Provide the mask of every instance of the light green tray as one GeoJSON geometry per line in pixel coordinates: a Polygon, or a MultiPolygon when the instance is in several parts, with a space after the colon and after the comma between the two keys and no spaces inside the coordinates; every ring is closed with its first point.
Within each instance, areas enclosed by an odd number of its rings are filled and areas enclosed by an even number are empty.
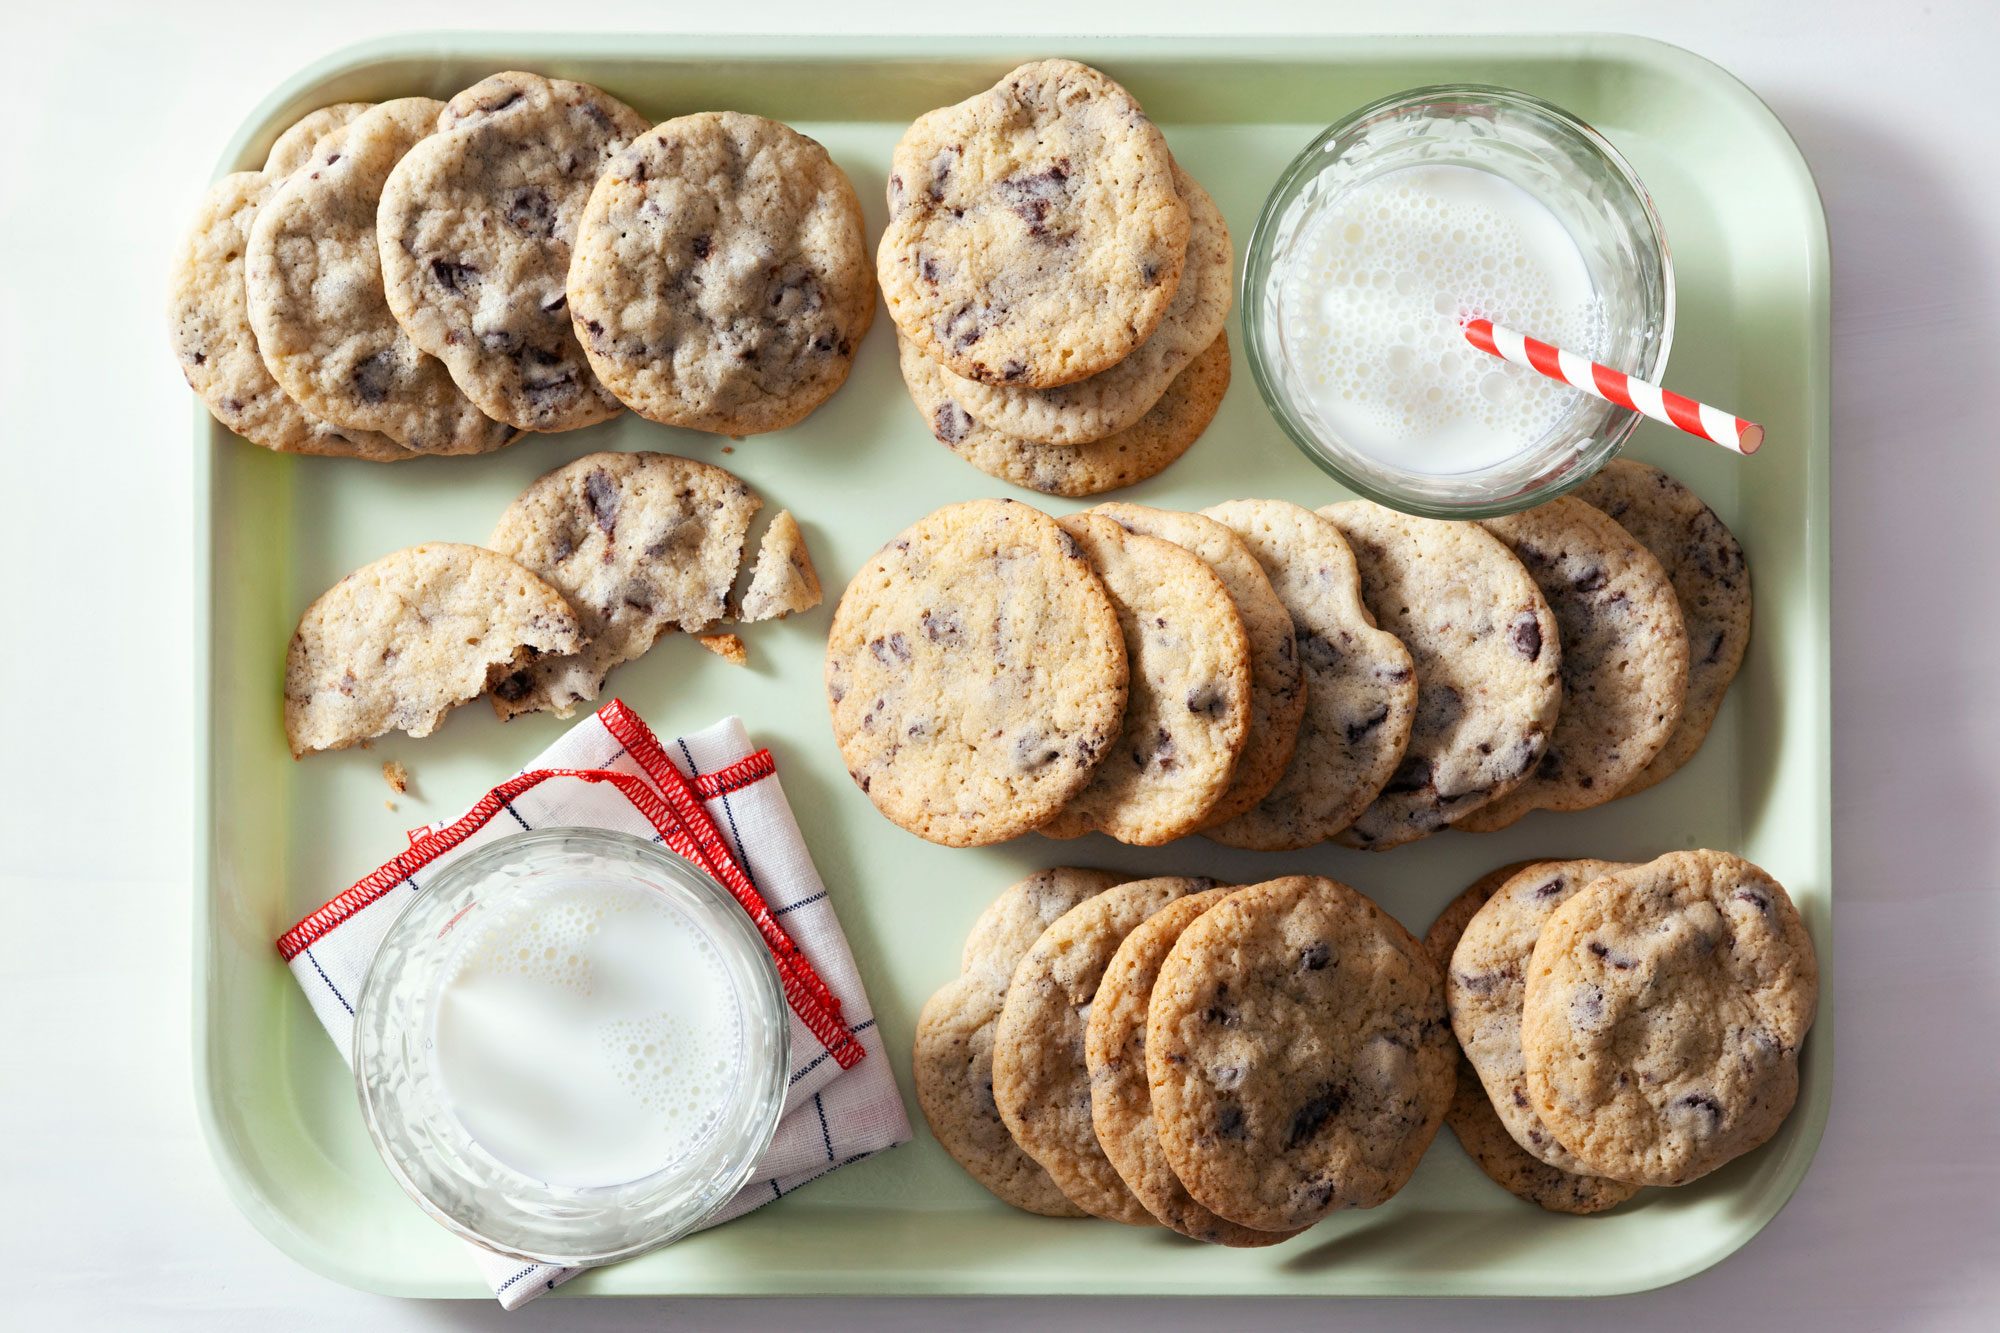
{"type": "MultiPolygon", "coordinates": [[[[1686,51],[1601,35],[1516,39],[733,39],[421,35],[344,51],[289,80],[236,135],[221,166],[254,166],[277,131],[307,109],[338,100],[450,93],[501,67],[595,81],[656,118],[726,106],[784,119],[824,142],[854,181],[878,235],[890,145],[916,114],[980,90],[1017,61],[1060,52],[1102,65],[1133,89],[1225,211],[1240,249],[1272,180],[1315,131],[1357,105],[1405,86],[1466,80],[1513,84],[1572,108],[1616,140],[1656,195],[1682,283],[1671,384],[1765,422],[1771,442],[1750,462],[1646,424],[1632,448],[1695,485],[1748,547],[1759,596],[1750,658],[1705,748],[1685,772],[1643,796],[1583,815],[1535,815],[1499,835],[1448,834],[1377,857],[1330,847],[1287,856],[1232,852],[1198,839],[1151,851],[1029,838],[981,852],[930,847],[882,820],[845,776],[823,711],[819,658],[833,598],[869,552],[914,518],[948,501],[1013,493],[936,445],[901,390],[888,318],[879,317],[847,387],[798,429],[737,444],[632,420],[525,442],[492,458],[427,460],[386,467],[274,456],[241,443],[197,413],[199,717],[195,1041],[199,1103],[229,1189],[261,1231],[307,1266],[355,1286],[426,1297],[484,1294],[457,1243],[405,1201],[367,1143],[345,1069],[271,947],[282,928],[401,846],[406,825],[453,813],[560,733],[552,717],[500,725],[483,705],[466,706],[433,737],[291,762],[281,736],[279,694],[285,645],[300,609],[351,567],[418,540],[482,541],[505,503],[538,473],[596,448],[662,449],[722,463],[802,521],[831,596],[816,613],[755,629],[747,672],[676,640],[614,674],[611,687],[667,735],[737,712],[771,748],[861,965],[904,1088],[915,1013],[952,971],[966,927],[995,891],[1031,868],[1068,861],[1247,880],[1310,869],[1357,884],[1418,931],[1456,890],[1493,865],[1525,856],[1648,856],[1683,845],[1734,848],[1775,872],[1796,897],[1829,964],[1828,240],[1812,178],[1781,124],[1734,79],[1686,51]],[[415,788],[391,813],[378,767],[391,756],[408,764],[415,788]]],[[[1611,1216],[1580,1220],[1540,1213],[1488,1183],[1444,1132],[1408,1188],[1384,1208],[1335,1216],[1292,1243],[1256,1252],[1197,1249],[1157,1230],[1033,1218],[1001,1206],[963,1176],[920,1126],[914,1144],[846,1170],[742,1221],[576,1281],[564,1293],[1602,1294],[1671,1283],[1732,1253],[1777,1212],[1805,1172],[1828,1112],[1833,1026],[1825,1004],[1805,1057],[1802,1102],[1775,1143],[1692,1187],[1648,1193],[1611,1216]]],[[[1187,509],[1246,494],[1322,504],[1343,496],[1283,439],[1241,364],[1217,421],[1183,462],[1121,498],[1187,509]]]]}

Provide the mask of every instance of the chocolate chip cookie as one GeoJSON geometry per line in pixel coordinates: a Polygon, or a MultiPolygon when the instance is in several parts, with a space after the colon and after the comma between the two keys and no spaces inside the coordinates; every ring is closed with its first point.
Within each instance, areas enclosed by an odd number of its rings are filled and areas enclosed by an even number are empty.
{"type": "Polygon", "coordinates": [[[1088,785],[1039,831],[1061,839],[1099,830],[1131,845],[1159,845],[1198,828],[1229,785],[1250,724],[1251,650],[1240,615],[1221,580],[1200,558],[1173,543],[1131,532],[1107,517],[1086,513],[1057,520],[1084,551],[1111,598],[1125,642],[1130,687],[1121,733],[1088,785]]]}
{"type": "Polygon", "coordinates": [[[398,551],[344,577],[305,611],[288,649],[284,694],[286,735],[295,758],[310,751],[344,748],[397,729],[417,738],[430,734],[448,710],[476,696],[539,654],[573,653],[584,639],[578,619],[559,591],[503,555],[465,544],[435,543],[398,551]]]}
{"type": "Polygon", "coordinates": [[[1232,893],[1186,928],[1161,966],[1149,1006],[1146,1051],[1154,1118],[1169,1163],[1190,1194],[1206,1208],[1241,1225],[1274,1232],[1308,1226],[1336,1209],[1375,1207],[1406,1183],[1439,1126],[1451,1096],[1455,1056],[1439,972],[1413,937],[1381,908],[1348,886],[1315,876],[1288,876],[1232,893]]]}
{"type": "Polygon", "coordinates": [[[748,623],[776,619],[817,607],[822,599],[821,586],[801,529],[789,511],[778,511],[760,542],[752,577],[741,602],[740,618],[748,623]]]}
{"type": "MultiPolygon", "coordinates": [[[[1598,1176],[1569,1174],[1526,1153],[1502,1124],[1475,1069],[1462,1057],[1457,1063],[1456,1087],[1445,1121],[1473,1161],[1491,1179],[1521,1199],[1553,1212],[1584,1216],[1602,1212],[1630,1198],[1640,1187],[1598,1176]]],[[[1424,948],[1441,970],[1449,972],[1451,956],[1468,922],[1502,884],[1533,863],[1515,862],[1485,874],[1450,902],[1435,920],[1424,938],[1424,948]]]]}
{"type": "Polygon", "coordinates": [[[488,543],[558,588],[577,612],[589,641],[573,654],[542,657],[494,685],[493,704],[503,719],[538,710],[571,717],[577,704],[596,699],[611,668],[643,655],[663,633],[677,629],[692,634],[726,617],[726,600],[741,565],[749,522],[763,503],[742,481],[721,468],[668,454],[603,452],[585,456],[532,482],[500,518],[488,543]]]}
{"type": "Polygon", "coordinates": [[[993,1093],[993,1033],[1016,965],[1051,923],[1081,902],[1121,881],[1119,875],[1099,870],[1059,867],[1036,873],[1004,890],[980,917],[967,938],[959,976],[931,995],[918,1018],[912,1069],[919,1105],[938,1142],[984,1187],[1011,1206],[1054,1218],[1087,1215],[1061,1192],[1045,1170],[1016,1144],[1001,1118],[993,1093]]]}
{"type": "Polygon", "coordinates": [[[1088,1070],[1092,1121],[1098,1144],[1135,1198],[1162,1224],[1190,1238],[1233,1247],[1260,1247],[1278,1243],[1297,1233],[1254,1230],[1223,1219],[1196,1202],[1174,1174],[1161,1146],[1153,1119],[1145,1056],[1145,1035],[1150,998],[1160,965],[1187,925],[1234,889],[1216,888],[1179,899],[1158,910],[1130,932],[1107,964],[1089,1008],[1085,1050],[1088,1070]]]}
{"type": "Polygon", "coordinates": [[[1085,1057],[1086,1027],[1102,973],[1123,939],[1144,920],[1174,900],[1215,887],[1212,880],[1162,876],[1130,882],[1089,897],[1051,924],[1022,958],[1013,975],[994,1034],[993,1091],[999,1110],[1016,1143],[1040,1164],[1069,1199],[1094,1216],[1135,1225],[1156,1225],[1154,1217],[1132,1194],[1099,1145],[1092,1121],[1091,1080],[1085,1057]]]}
{"type": "Polygon", "coordinates": [[[1130,531],[1174,542],[1204,560],[1223,582],[1243,621],[1251,653],[1251,698],[1249,734],[1227,790],[1205,818],[1204,827],[1222,823],[1254,807],[1278,783],[1293,753],[1306,703],[1304,676],[1300,668],[1292,619],[1251,549],[1232,530],[1203,515],[1155,509],[1128,503],[1103,503],[1090,512],[1105,515],[1130,531]]]}
{"type": "Polygon", "coordinates": [[[210,188],[182,244],[172,271],[167,311],[171,342],[186,380],[219,423],[243,438],[272,451],[393,462],[416,456],[384,434],[342,427],[312,414],[285,393],[264,364],[249,317],[244,276],[244,256],[256,212],[282,180],[268,172],[238,172],[224,177],[210,188]]]}
{"type": "Polygon", "coordinates": [[[824,676],[835,736],[852,778],[888,819],[930,841],[962,847],[1003,841],[1045,823],[1084,788],[1118,736],[1126,702],[1128,670],[1117,614],[1080,545],[1050,518],[1015,501],[977,500],[946,507],[921,520],[876,553],[854,576],[834,613],[824,676]]]}
{"type": "Polygon", "coordinates": [[[376,210],[384,184],[398,159],[429,134],[443,104],[423,97],[381,103],[320,140],[309,160],[289,176],[257,213],[246,250],[245,279],[250,321],[267,368],[284,391],[310,412],[349,429],[376,431],[421,454],[468,454],[494,451],[518,438],[514,427],[487,417],[456,388],[443,364],[422,352],[394,320],[384,294],[376,234],[376,210]]]}
{"type": "Polygon", "coordinates": [[[1233,298],[1232,250],[1228,228],[1211,196],[1176,166],[1176,182],[1192,219],[1182,279],[1159,327],[1144,343],[1119,363],[1089,378],[1053,388],[1040,389],[984,384],[943,371],[949,393],[974,418],[1001,433],[1030,443],[1073,446],[1103,439],[1134,425],[1149,412],[1179,375],[1220,336],[1233,298]]]}
{"type": "Polygon", "coordinates": [[[601,174],[578,225],[566,290],[577,335],[599,380],[631,409],[654,421],[733,436],[780,430],[801,420],[843,384],[873,316],[874,298],[859,203],[846,176],[818,143],[774,120],[732,112],[709,112],[669,120],[633,141],[601,174]]]}
{"type": "Polygon", "coordinates": [[[1750,576],[1740,543],[1710,508],[1693,491],[1663,471],[1630,459],[1614,459],[1572,494],[1611,516],[1659,561],[1674,588],[1690,647],[1687,696],[1678,724],[1654,759],[1619,791],[1621,797],[1645,790],[1673,773],[1698,751],[1745,656],[1751,631],[1752,599],[1750,576]]]}
{"type": "Polygon", "coordinates": [[[1281,778],[1254,808],[1205,832],[1226,845],[1262,850],[1291,850],[1313,845],[1337,833],[1369,806],[1397,768],[1415,717],[1419,690],[1410,655],[1394,635],[1380,628],[1362,601],[1356,564],[1337,526],[1309,510],[1279,500],[1241,500],[1212,507],[1202,512],[1238,533],[1267,572],[1294,625],[1307,698],[1294,752],[1281,778]]]}
{"type": "Polygon", "coordinates": [[[1797,1097],[1797,1055],[1817,1009],[1818,973],[1813,943],[1783,886],[1758,867],[1725,852],[1698,850],[1672,853],[1642,866],[1597,879],[1570,899],[1545,924],[1530,961],[1522,1031],[1528,1086],[1534,1110],[1565,1148],[1594,1172],[1637,1183],[1668,1186],[1688,1183],[1764,1143],[1775,1133],[1797,1097]]]}
{"type": "Polygon", "coordinates": [[[964,383],[924,356],[906,339],[899,338],[899,352],[906,388],[937,440],[984,473],[1045,494],[1080,497],[1104,493],[1157,475],[1181,457],[1211,424],[1231,380],[1231,363],[1226,335],[1221,335],[1176,378],[1156,404],[1133,425],[1103,439],[1076,446],[1039,445],[1010,437],[975,419],[951,393],[950,385],[964,383]]]}
{"type": "Polygon", "coordinates": [[[1651,763],[1677,727],[1687,693],[1689,646],[1675,593],[1658,561],[1612,518],[1578,499],[1562,497],[1519,513],[1482,521],[1482,526],[1506,543],[1537,583],[1555,614],[1561,640],[1563,706],[1544,752],[1527,781],[1480,810],[1453,822],[1473,832],[1502,828],[1532,809],[1579,810],[1608,802],[1651,763]]]}
{"type": "Polygon", "coordinates": [[[578,218],[604,165],[650,127],[650,120],[593,86],[511,71],[492,75],[453,97],[438,118],[437,132],[412,147],[396,165],[382,191],[376,229],[386,296],[395,318],[421,350],[443,361],[457,386],[488,416],[531,431],[566,431],[611,418],[623,407],[595,378],[572,332],[565,285],[578,218]]]}
{"type": "Polygon", "coordinates": [[[1101,373],[1130,356],[1160,325],[1181,281],[1190,228],[1189,209],[1176,188],[1172,159],[1163,136],[1125,90],[1101,72],[1069,60],[1045,60],[1018,67],[987,92],[919,117],[894,149],[888,188],[889,222],[877,252],[878,274],[891,317],[922,354],[970,380],[1013,387],[1050,388],[1101,373]]]}
{"type": "Polygon", "coordinates": [[[1569,1175],[1594,1175],[1557,1142],[1533,1111],[1527,1088],[1521,1044],[1521,1019],[1528,961],[1543,924],[1567,899],[1595,878],[1632,867],[1627,863],[1587,860],[1535,862],[1503,883],[1467,925],[1445,970],[1447,995],[1454,1031],[1467,1059],[1481,1081],[1501,1124],[1525,1152],[1569,1175]]]}
{"type": "Polygon", "coordinates": [[[1419,690],[1417,710],[1405,755],[1379,797],[1336,840],[1346,846],[1380,851],[1420,838],[1498,798],[1525,781],[1539,760],[1563,702],[1560,669],[1562,651],[1554,615],[1529,574],[1500,541],[1475,524],[1446,522],[1403,515],[1367,501],[1351,501],[1319,510],[1343,532],[1359,566],[1363,598],[1381,624],[1407,647],[1414,661],[1419,690]]]}

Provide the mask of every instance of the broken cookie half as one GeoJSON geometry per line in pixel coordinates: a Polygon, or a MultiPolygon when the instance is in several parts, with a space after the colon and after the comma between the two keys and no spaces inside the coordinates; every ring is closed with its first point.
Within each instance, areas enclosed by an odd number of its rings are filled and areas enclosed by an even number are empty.
{"type": "Polygon", "coordinates": [[[585,639],[579,619],[561,592],[508,557],[469,544],[431,543],[395,552],[346,576],[315,601],[304,614],[289,646],[285,687],[285,728],[292,754],[344,748],[396,729],[420,738],[434,730],[446,712],[518,673],[542,656],[576,653],[585,639]]]}

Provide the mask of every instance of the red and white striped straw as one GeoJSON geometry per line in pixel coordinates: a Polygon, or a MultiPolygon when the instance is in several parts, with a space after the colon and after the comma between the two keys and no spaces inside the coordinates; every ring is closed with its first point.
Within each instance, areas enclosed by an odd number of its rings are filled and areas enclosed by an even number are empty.
{"type": "Polygon", "coordinates": [[[1764,441],[1764,428],[1757,424],[1504,327],[1482,317],[1463,321],[1464,336],[1478,349],[1557,380],[1600,399],[1634,411],[1747,456],[1754,453],[1764,441]]]}

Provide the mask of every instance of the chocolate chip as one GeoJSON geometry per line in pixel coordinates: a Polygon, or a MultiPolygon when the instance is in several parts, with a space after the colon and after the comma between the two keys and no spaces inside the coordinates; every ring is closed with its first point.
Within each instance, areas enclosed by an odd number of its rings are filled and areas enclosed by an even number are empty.
{"type": "Polygon", "coordinates": [[[1593,1031],[1601,1025],[1604,1015],[1604,993],[1600,987],[1589,985],[1577,987],[1573,992],[1570,1004],[1570,1019],[1572,1027],[1582,1031],[1593,1031]]]}
{"type": "Polygon", "coordinates": [[[927,253],[920,257],[918,266],[920,277],[934,287],[939,284],[941,277],[941,269],[934,257],[927,253]]]}
{"type": "Polygon", "coordinates": [[[452,292],[464,291],[467,280],[478,276],[479,270],[473,265],[442,259],[434,259],[431,263],[432,275],[439,285],[452,292]]]}
{"type": "Polygon", "coordinates": [[[1530,1103],[1525,1095],[1518,1087],[1512,1091],[1512,1100],[1514,1105],[1519,1108],[1526,1109],[1530,1103]]]}
{"type": "Polygon", "coordinates": [[[1240,1106],[1232,1103],[1221,1107],[1218,1113],[1216,1132],[1218,1136],[1226,1138],[1241,1138],[1245,1136],[1244,1123],[1244,1115],[1240,1106]]]}
{"type": "Polygon", "coordinates": [[[1017,738],[1013,747],[1013,756],[1016,767],[1023,770],[1031,770],[1040,768],[1060,757],[1060,751],[1048,747],[1046,740],[1038,733],[1027,733],[1017,738]]]}
{"type": "Polygon", "coordinates": [[[1599,941],[1593,940],[1588,943],[1588,950],[1595,956],[1607,962],[1607,964],[1617,970],[1630,970],[1637,965],[1637,960],[1625,955],[1618,954],[1599,941]]]}
{"type": "Polygon", "coordinates": [[[1324,1086],[1296,1110],[1289,1125],[1285,1146],[1287,1150],[1295,1149],[1309,1141],[1327,1121],[1341,1110],[1347,1099],[1347,1091],[1344,1085],[1330,1084],[1324,1086]]]}
{"type": "Polygon", "coordinates": [[[984,312],[968,304],[962,304],[947,315],[938,327],[938,336],[956,350],[963,351],[975,344],[982,338],[986,329],[984,322],[984,312]]]}
{"type": "Polygon", "coordinates": [[[1547,881],[1536,888],[1533,897],[1537,900],[1544,900],[1560,892],[1566,882],[1566,877],[1560,875],[1547,881]]]}
{"type": "Polygon", "coordinates": [[[373,404],[386,401],[393,386],[395,377],[395,359],[392,352],[385,350],[374,353],[356,365],[352,377],[356,393],[365,402],[373,404]]]}
{"type": "Polygon", "coordinates": [[[1240,1027],[1241,1021],[1240,1015],[1232,1008],[1215,1004],[1204,1012],[1204,1017],[1207,1022],[1231,1030],[1240,1027]]]}
{"type": "Polygon", "coordinates": [[[1142,280],[1145,285],[1150,287],[1158,281],[1159,273],[1158,264],[1148,261],[1142,264],[1141,271],[1142,280]]]}
{"type": "Polygon", "coordinates": [[[1454,979],[1461,988],[1477,995],[1490,994],[1502,984],[1510,974],[1507,969],[1469,974],[1455,971],[1454,979]]]}
{"type": "Polygon", "coordinates": [[[1761,890],[1748,887],[1738,888],[1732,895],[1732,899],[1753,905],[1759,913],[1768,913],[1771,904],[1769,896],[1761,890]]]}
{"type": "Polygon", "coordinates": [[[1069,176],[1067,159],[1042,171],[1002,180],[995,188],[1011,211],[1028,223],[1031,236],[1041,237],[1046,234],[1049,216],[1066,200],[1069,176]]]}
{"type": "Polygon", "coordinates": [[[564,309],[566,305],[566,295],[558,293],[539,308],[545,313],[553,313],[564,309]]]}
{"type": "Polygon", "coordinates": [[[1720,1128],[1724,1118],[1724,1108],[1714,1096],[1704,1092],[1689,1092],[1675,1099],[1670,1105],[1674,1110],[1700,1117],[1703,1123],[1701,1132],[1712,1133],[1720,1128]]]}
{"type": "Polygon", "coordinates": [[[1341,660],[1341,652],[1333,643],[1314,631],[1301,629],[1295,635],[1300,660],[1308,669],[1322,673],[1330,673],[1339,667],[1341,660]]]}
{"type": "Polygon", "coordinates": [[[1362,739],[1386,721],[1389,711],[1388,706],[1383,704],[1367,717],[1348,723],[1345,728],[1346,739],[1350,745],[1359,743],[1362,739]]]}
{"type": "Polygon", "coordinates": [[[933,642],[944,640],[956,642],[962,637],[962,630],[955,616],[948,613],[935,613],[927,610],[921,614],[920,623],[926,638],[933,642]]]}
{"type": "Polygon", "coordinates": [[[971,418],[956,401],[947,401],[938,407],[934,415],[934,433],[941,442],[952,444],[964,441],[974,424],[971,418]]]}
{"type": "Polygon", "coordinates": [[[1211,685],[1193,688],[1189,690],[1186,697],[1187,709],[1192,713],[1219,716],[1225,711],[1226,702],[1218,690],[1211,685]]]}
{"type": "Polygon", "coordinates": [[[1301,952],[1298,969],[1301,973],[1325,970],[1331,959],[1330,945],[1323,941],[1318,941],[1309,945],[1301,952]]]}
{"type": "Polygon", "coordinates": [[[591,471],[586,480],[586,503],[597,526],[609,536],[615,528],[620,499],[618,488],[606,472],[600,469],[591,471]]]}
{"type": "Polygon", "coordinates": [[[1576,592],[1589,593],[1602,589],[1608,581],[1607,571],[1600,565],[1593,565],[1572,580],[1572,586],[1576,592]]]}
{"type": "Polygon", "coordinates": [[[691,249],[696,259],[706,259],[710,255],[712,242],[710,236],[704,234],[695,236],[691,243],[691,249]]]}
{"type": "Polygon", "coordinates": [[[1524,611],[1517,616],[1509,629],[1509,643],[1528,661],[1538,660],[1543,644],[1542,630],[1538,618],[1531,612],[1524,611]]]}
{"type": "Polygon", "coordinates": [[[491,691],[496,697],[506,702],[518,702],[530,692],[531,684],[529,673],[521,670],[510,674],[494,684],[491,691]]]}
{"type": "Polygon", "coordinates": [[[509,224],[519,231],[533,236],[548,237],[553,235],[555,222],[554,207],[546,191],[536,187],[521,187],[509,193],[504,208],[504,214],[509,224]]]}
{"type": "Polygon", "coordinates": [[[1232,1090],[1241,1084],[1245,1072],[1243,1066],[1231,1064],[1217,1067],[1211,1071],[1211,1082],[1217,1089],[1225,1091],[1232,1090]]]}
{"type": "Polygon", "coordinates": [[[1001,373],[1004,380],[1011,383],[1026,374],[1027,368],[1024,363],[1016,359],[1010,359],[1003,364],[1001,373]]]}
{"type": "Polygon", "coordinates": [[[479,109],[484,113],[491,115],[514,105],[522,100],[525,94],[517,89],[511,91],[498,102],[486,104],[479,109]]]}

